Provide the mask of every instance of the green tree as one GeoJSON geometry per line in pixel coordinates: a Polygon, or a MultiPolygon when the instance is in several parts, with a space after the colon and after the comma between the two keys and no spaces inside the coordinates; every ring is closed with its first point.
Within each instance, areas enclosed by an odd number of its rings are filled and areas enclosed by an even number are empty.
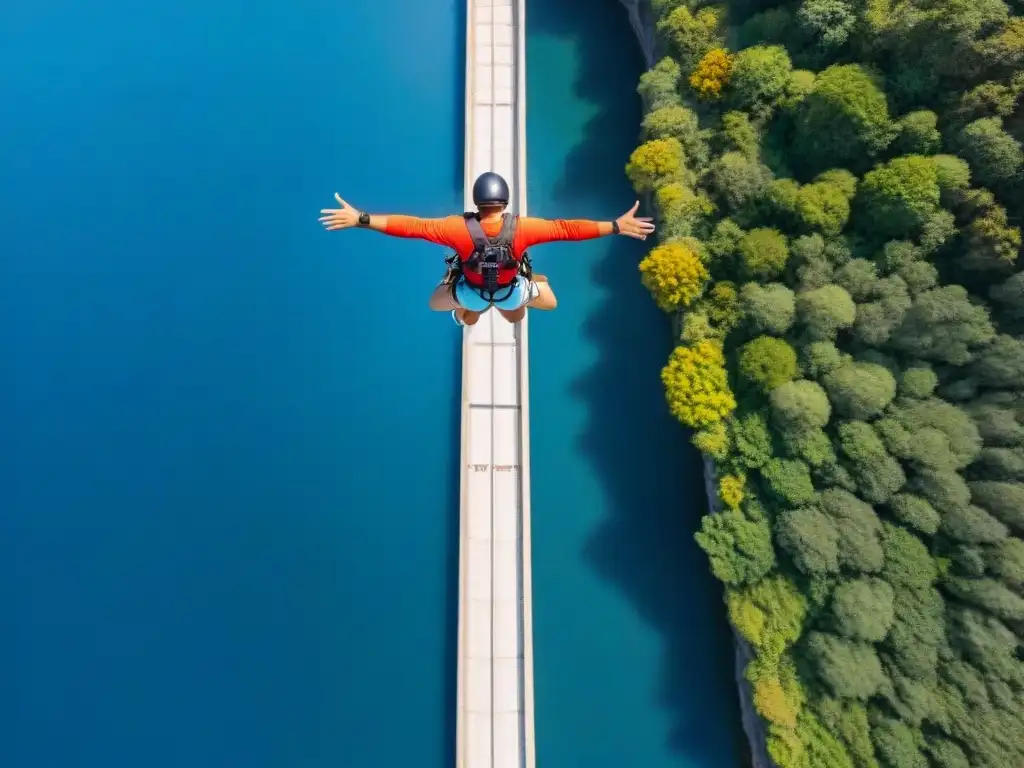
{"type": "Polygon", "coordinates": [[[719,198],[730,212],[743,216],[747,207],[751,205],[763,195],[772,177],[770,169],[755,159],[751,159],[739,152],[726,152],[713,163],[711,169],[711,183],[719,198]]]}
{"type": "Polygon", "coordinates": [[[839,584],[833,594],[831,607],[833,623],[836,633],[851,640],[857,640],[875,643],[884,639],[894,619],[894,591],[890,585],[878,578],[862,578],[839,584]]]}
{"type": "Polygon", "coordinates": [[[1017,538],[1006,538],[986,550],[987,568],[1004,583],[1019,592],[1024,583],[1024,540],[1017,538]]]}
{"type": "Polygon", "coordinates": [[[702,56],[715,47],[720,47],[722,40],[719,33],[720,21],[720,13],[708,7],[693,14],[686,5],[681,5],[656,22],[657,31],[669,44],[683,71],[691,71],[702,56]]]}
{"type": "Polygon", "coordinates": [[[1022,240],[1020,227],[1010,225],[1008,214],[1004,207],[995,203],[993,199],[986,199],[987,204],[981,207],[977,213],[962,230],[962,237],[965,253],[960,265],[969,270],[1002,274],[1009,273],[1015,266],[1022,240]]]}
{"type": "Polygon", "coordinates": [[[892,148],[899,155],[934,155],[941,146],[941,136],[937,128],[938,118],[936,114],[929,110],[918,110],[905,115],[897,122],[898,134],[892,148]]]}
{"type": "Polygon", "coordinates": [[[823,381],[831,402],[840,416],[853,419],[864,420],[880,414],[896,395],[896,382],[891,373],[880,365],[864,362],[850,362],[825,375],[823,381]]]}
{"type": "Polygon", "coordinates": [[[681,74],[681,70],[676,60],[666,56],[659,61],[656,65],[641,76],[637,90],[649,112],[662,108],[680,104],[680,98],[678,90],[681,74]]]}
{"type": "Polygon", "coordinates": [[[839,572],[839,536],[834,524],[830,518],[814,507],[803,507],[783,512],[776,521],[776,536],[779,544],[790,556],[795,564],[802,572],[814,576],[839,572]]]}
{"type": "Polygon", "coordinates": [[[726,151],[735,151],[752,160],[758,160],[760,151],[760,138],[758,131],[745,112],[739,111],[728,111],[722,117],[722,132],[726,146],[726,151]]]}
{"type": "Polygon", "coordinates": [[[827,425],[831,415],[831,408],[825,391],[817,384],[808,380],[797,380],[782,384],[771,391],[770,400],[773,417],[782,429],[792,432],[800,432],[821,428],[827,425]]]}
{"type": "Polygon", "coordinates": [[[972,501],[979,506],[990,512],[1003,523],[1016,531],[1018,535],[1024,535],[1024,484],[1015,482],[978,481],[970,483],[970,490],[972,501]]]}
{"type": "Polygon", "coordinates": [[[998,581],[991,579],[975,579],[954,578],[945,580],[945,588],[955,596],[966,603],[977,607],[1002,620],[1015,622],[1024,620],[1024,599],[998,581]]]}
{"type": "Polygon", "coordinates": [[[988,343],[995,335],[986,309],[970,300],[966,290],[960,285],[949,285],[927,291],[915,297],[913,304],[891,336],[890,343],[895,349],[918,358],[962,366],[971,360],[975,349],[988,343]]]}
{"type": "Polygon", "coordinates": [[[952,467],[958,469],[965,467],[977,457],[982,445],[982,440],[977,428],[966,411],[935,397],[918,400],[900,400],[891,410],[892,417],[899,421],[913,436],[914,441],[925,439],[921,433],[928,429],[937,430],[944,438],[952,459],[952,467]]]}
{"type": "Polygon", "coordinates": [[[957,143],[960,151],[970,164],[975,176],[981,184],[995,188],[1006,185],[1019,175],[1024,164],[1024,153],[1019,142],[1003,130],[1001,118],[989,117],[977,120],[965,126],[957,143]]]}
{"type": "Polygon", "coordinates": [[[753,584],[763,577],[775,566],[775,554],[771,538],[771,530],[767,521],[754,522],[746,519],[740,511],[727,510],[719,514],[707,515],[702,520],[701,531],[695,534],[695,540],[708,555],[714,575],[728,585],[753,584]]]}
{"type": "Polygon", "coordinates": [[[849,261],[836,270],[834,277],[835,282],[847,291],[855,302],[864,302],[872,298],[879,281],[877,267],[875,263],[866,259],[856,258],[849,261]]]}
{"type": "Polygon", "coordinates": [[[798,316],[804,324],[811,339],[816,340],[832,339],[838,331],[853,325],[856,315],[856,307],[850,295],[838,285],[825,285],[816,289],[803,291],[797,294],[796,306],[798,316]]]}
{"type": "Polygon", "coordinates": [[[821,175],[814,181],[800,188],[795,200],[795,213],[800,226],[807,231],[817,231],[829,237],[837,236],[845,227],[850,215],[850,204],[856,188],[856,179],[849,172],[834,170],[821,175]]]}
{"type": "Polygon", "coordinates": [[[815,341],[803,348],[803,361],[805,369],[810,376],[820,378],[844,364],[848,358],[842,354],[832,341],[815,341]]]}
{"type": "Polygon", "coordinates": [[[951,540],[968,544],[988,544],[1000,542],[1008,534],[1005,526],[982,508],[969,505],[949,506],[943,510],[941,527],[944,534],[951,540]]]}
{"type": "Polygon", "coordinates": [[[794,144],[802,149],[798,158],[804,168],[813,173],[838,164],[851,169],[860,169],[865,160],[876,156],[888,146],[896,134],[889,117],[886,97],[880,86],[878,78],[856,63],[830,66],[817,76],[813,89],[804,99],[796,115],[794,144]]]}
{"type": "Polygon", "coordinates": [[[961,199],[961,193],[970,186],[971,176],[970,168],[966,161],[953,155],[939,154],[931,157],[936,173],[936,178],[940,191],[940,200],[944,205],[953,206],[961,199]]]}
{"type": "Polygon", "coordinates": [[[700,129],[698,116],[693,110],[678,103],[668,103],[647,113],[642,123],[642,127],[645,140],[675,138],[680,144],[689,164],[695,169],[702,170],[709,164],[708,132],[700,129]]]}
{"type": "Polygon", "coordinates": [[[880,522],[872,507],[845,490],[837,488],[829,488],[821,493],[817,503],[819,508],[832,519],[839,534],[839,553],[840,565],[848,571],[854,572],[871,573],[877,572],[883,567],[884,555],[880,538],[880,522]]]}
{"type": "Polygon", "coordinates": [[[795,297],[792,291],[782,283],[771,283],[764,285],[752,282],[746,284],[741,288],[739,296],[741,306],[751,328],[756,332],[782,336],[792,325],[795,318],[795,297]]]}
{"type": "Polygon", "coordinates": [[[894,496],[887,502],[894,517],[902,523],[926,535],[933,535],[938,531],[940,523],[940,516],[925,499],[915,495],[902,493],[894,496]]]}
{"type": "Polygon", "coordinates": [[[1019,272],[1004,281],[991,287],[989,291],[989,296],[998,309],[998,315],[1003,323],[1010,325],[1024,322],[1024,272],[1019,272]]]}
{"type": "Polygon", "coordinates": [[[762,413],[757,411],[752,411],[741,415],[730,424],[732,440],[736,448],[738,462],[749,468],[757,468],[762,466],[773,456],[772,445],[772,437],[768,427],[767,421],[762,413]]]}
{"type": "Polygon", "coordinates": [[[902,768],[929,768],[928,760],[918,747],[915,733],[908,725],[890,718],[883,718],[872,729],[871,734],[878,755],[884,765],[902,768]]]}
{"type": "Polygon", "coordinates": [[[996,388],[1013,388],[1024,385],[1024,341],[1002,333],[995,338],[991,344],[978,354],[971,368],[971,373],[981,385],[996,388]]]}
{"type": "Polygon", "coordinates": [[[800,635],[807,611],[806,601],[789,580],[776,574],[744,588],[726,590],[726,599],[730,620],[740,635],[752,645],[761,660],[776,663],[788,647],[792,645],[800,635]]]}
{"type": "Polygon", "coordinates": [[[886,679],[876,652],[870,644],[852,641],[829,633],[815,631],[808,634],[805,651],[809,659],[815,666],[818,675],[834,697],[847,699],[867,700],[879,690],[886,679]]]}
{"type": "Polygon", "coordinates": [[[886,450],[881,440],[868,423],[857,421],[841,423],[837,429],[841,452],[846,457],[848,468],[857,485],[859,496],[871,503],[884,503],[906,483],[906,477],[899,463],[886,450]]]}
{"type": "Polygon", "coordinates": [[[857,203],[861,229],[875,237],[886,238],[913,236],[919,234],[927,220],[936,210],[940,202],[940,191],[935,163],[929,158],[917,155],[896,158],[866,173],[858,189],[857,203]]]}
{"type": "Polygon", "coordinates": [[[660,217],[659,228],[662,241],[681,240],[689,238],[700,229],[705,218],[714,213],[715,205],[703,191],[695,191],[685,184],[678,182],[669,182],[658,187],[655,192],[655,200],[660,217]]]}
{"type": "Polygon", "coordinates": [[[841,0],[808,0],[801,4],[795,18],[801,31],[823,49],[828,50],[840,47],[847,41],[855,26],[856,14],[851,5],[841,0]]]}
{"type": "Polygon", "coordinates": [[[760,470],[769,490],[773,496],[780,504],[795,507],[809,502],[814,497],[814,489],[808,467],[804,462],[797,460],[773,458],[768,460],[760,470]]]}
{"type": "Polygon", "coordinates": [[[1024,427],[1018,422],[1018,418],[1013,409],[997,403],[981,401],[977,401],[967,406],[966,411],[973,420],[984,443],[991,446],[1015,446],[1024,445],[1024,427]]]}
{"type": "Polygon", "coordinates": [[[755,228],[743,235],[739,242],[739,254],[744,275],[749,279],[758,280],[770,280],[780,275],[785,268],[789,253],[785,237],[775,229],[767,228],[755,228]]]}
{"type": "Polygon", "coordinates": [[[739,108],[748,110],[760,115],[770,114],[771,109],[785,96],[792,69],[790,58],[784,47],[775,45],[766,46],[756,45],[740,51],[736,55],[733,65],[730,87],[733,95],[733,103],[739,108]]]}
{"type": "Polygon", "coordinates": [[[794,377],[797,370],[797,360],[796,353],[790,345],[783,340],[769,336],[759,336],[741,348],[739,354],[739,370],[741,374],[764,391],[769,392],[794,377]]]}
{"type": "Polygon", "coordinates": [[[938,378],[932,368],[926,365],[917,365],[906,369],[901,373],[898,390],[901,397],[916,399],[923,399],[929,397],[934,391],[938,383],[938,378]]]}

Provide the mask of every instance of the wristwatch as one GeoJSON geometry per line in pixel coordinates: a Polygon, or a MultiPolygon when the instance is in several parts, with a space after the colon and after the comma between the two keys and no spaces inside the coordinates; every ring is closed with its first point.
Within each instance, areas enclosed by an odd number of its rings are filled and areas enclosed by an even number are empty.
{"type": "Polygon", "coordinates": [[[620,234],[620,228],[617,220],[612,220],[612,233],[616,235],[620,234]]]}
{"type": "Polygon", "coordinates": [[[366,212],[361,212],[359,216],[358,223],[360,227],[368,227],[370,223],[370,214],[366,212]]]}

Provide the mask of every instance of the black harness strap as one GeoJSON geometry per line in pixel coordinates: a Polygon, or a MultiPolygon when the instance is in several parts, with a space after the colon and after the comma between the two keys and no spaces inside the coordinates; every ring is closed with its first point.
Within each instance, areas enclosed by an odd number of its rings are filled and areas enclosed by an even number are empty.
{"type": "Polygon", "coordinates": [[[487,236],[482,227],[477,214],[465,214],[467,227],[475,245],[473,256],[465,262],[465,267],[481,274],[485,283],[483,288],[472,286],[489,304],[509,298],[516,286],[515,280],[509,284],[503,295],[497,296],[500,287],[497,282],[499,270],[516,267],[521,272],[524,262],[511,257],[516,219],[509,214],[503,214],[502,228],[493,240],[487,236]],[[495,251],[499,251],[503,255],[498,259],[494,259],[495,251]]]}

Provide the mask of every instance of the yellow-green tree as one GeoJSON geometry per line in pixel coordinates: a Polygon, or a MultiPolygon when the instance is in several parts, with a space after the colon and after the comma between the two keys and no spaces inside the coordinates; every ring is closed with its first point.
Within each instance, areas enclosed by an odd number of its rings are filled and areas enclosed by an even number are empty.
{"type": "Polygon", "coordinates": [[[642,144],[632,153],[626,166],[626,174],[638,192],[652,191],[665,184],[681,180],[685,169],[684,156],[682,146],[676,138],[653,139],[642,144]]]}
{"type": "Polygon", "coordinates": [[[690,76],[689,83],[691,87],[701,98],[712,99],[720,97],[731,76],[733,65],[733,57],[724,48],[716,48],[707,52],[700,60],[690,76]]]}
{"type": "Polygon", "coordinates": [[[659,308],[667,313],[686,307],[699,297],[709,276],[707,270],[701,260],[695,240],[679,240],[665,243],[652,249],[639,265],[643,285],[648,289],[659,308]]]}
{"type": "Polygon", "coordinates": [[[719,460],[725,459],[731,446],[729,433],[725,422],[718,421],[705,428],[694,433],[691,439],[692,444],[703,453],[714,459],[719,460]]]}
{"type": "Polygon", "coordinates": [[[704,428],[724,418],[736,408],[736,402],[728,386],[724,356],[721,344],[707,339],[690,346],[678,345],[660,374],[666,390],[666,397],[671,413],[684,425],[694,428],[704,428]]]}
{"type": "Polygon", "coordinates": [[[745,480],[742,476],[729,474],[720,478],[718,488],[719,497],[725,506],[734,509],[738,509],[744,498],[745,480]]]}

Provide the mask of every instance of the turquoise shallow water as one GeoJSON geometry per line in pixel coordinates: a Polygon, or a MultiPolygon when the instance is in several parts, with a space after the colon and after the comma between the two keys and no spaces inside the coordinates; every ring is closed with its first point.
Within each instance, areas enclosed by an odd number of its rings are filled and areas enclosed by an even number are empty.
{"type": "MultiPolygon", "coordinates": [[[[437,248],[362,232],[326,235],[314,220],[335,190],[365,209],[441,215],[462,206],[463,3],[409,0],[398,15],[376,3],[153,3],[8,0],[0,9],[0,342],[2,346],[0,493],[0,661],[13,696],[0,698],[0,763],[18,768],[436,766],[453,764],[457,539],[458,331],[448,317],[425,312],[425,291],[441,271],[437,248]],[[370,304],[360,286],[394,257],[409,280],[389,306],[370,304]]],[[[641,249],[619,240],[538,250],[539,264],[557,284],[562,306],[532,325],[538,738],[542,766],[728,766],[735,714],[718,595],[689,536],[700,510],[696,468],[665,412],[656,377],[669,341],[634,272],[641,249]]],[[[631,202],[621,170],[639,119],[630,101],[639,65],[620,8],[571,0],[531,0],[530,13],[530,200],[534,213],[611,217],[631,202]]]]}

